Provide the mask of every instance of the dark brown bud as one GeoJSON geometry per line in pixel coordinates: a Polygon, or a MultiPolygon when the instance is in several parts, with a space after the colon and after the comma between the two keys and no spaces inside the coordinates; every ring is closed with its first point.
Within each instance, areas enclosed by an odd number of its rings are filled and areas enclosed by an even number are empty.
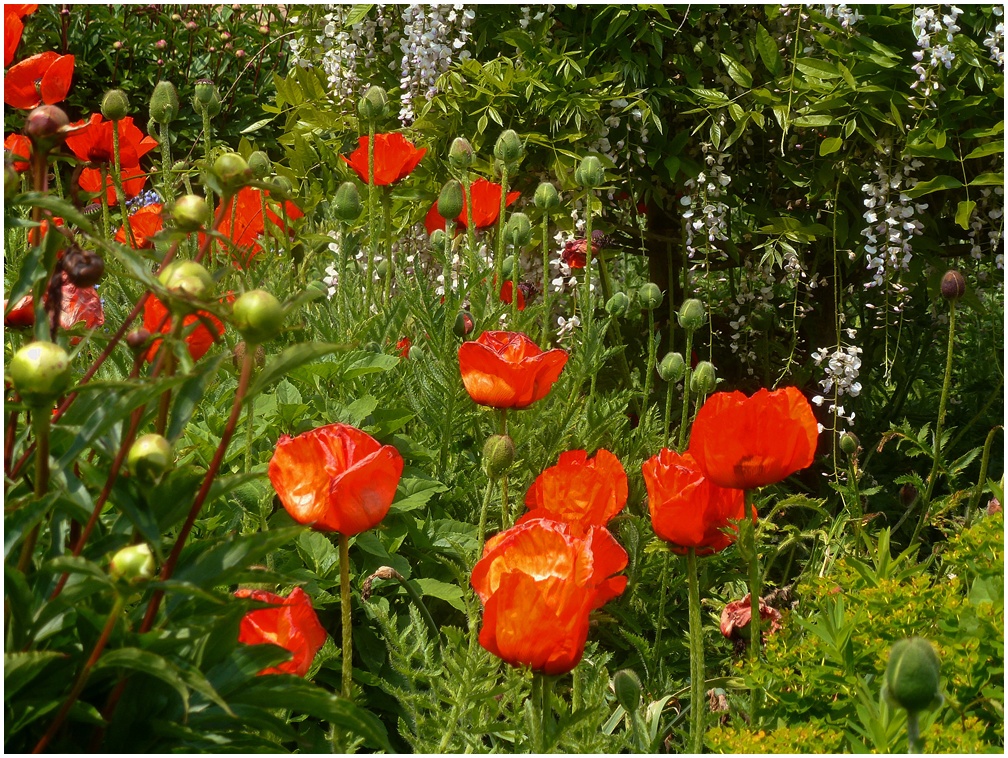
{"type": "Polygon", "coordinates": [[[23,132],[30,138],[37,148],[47,151],[56,144],[63,141],[69,122],[67,114],[60,108],[54,105],[43,105],[34,109],[28,114],[23,132]]]}
{"type": "Polygon", "coordinates": [[[144,328],[139,328],[130,332],[126,337],[126,342],[132,351],[139,351],[146,348],[151,338],[151,332],[144,328]]]}
{"type": "Polygon", "coordinates": [[[942,295],[946,300],[953,301],[957,300],[965,294],[966,288],[965,280],[962,274],[956,270],[949,270],[944,275],[941,281],[940,289],[942,295]]]}
{"type": "Polygon", "coordinates": [[[901,488],[899,492],[900,501],[904,508],[909,508],[914,503],[918,496],[918,492],[915,486],[910,483],[906,483],[901,488]]]}
{"type": "Polygon", "coordinates": [[[87,250],[74,246],[67,251],[61,262],[62,267],[70,283],[78,287],[92,287],[100,281],[105,271],[105,265],[103,260],[95,251],[87,250]]]}

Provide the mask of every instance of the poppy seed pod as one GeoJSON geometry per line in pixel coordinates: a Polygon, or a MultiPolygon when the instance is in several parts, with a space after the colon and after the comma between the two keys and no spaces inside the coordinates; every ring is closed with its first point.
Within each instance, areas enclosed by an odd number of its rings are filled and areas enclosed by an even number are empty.
{"type": "Polygon", "coordinates": [[[627,713],[634,714],[640,707],[643,688],[639,678],[634,672],[628,669],[624,669],[617,672],[613,678],[613,687],[617,701],[627,713]]]}
{"type": "Polygon", "coordinates": [[[196,81],[193,101],[194,109],[201,113],[205,111],[209,117],[214,117],[220,112],[221,104],[219,93],[217,88],[212,80],[204,78],[196,81]]]}
{"type": "Polygon", "coordinates": [[[457,137],[453,141],[450,147],[448,155],[448,161],[451,168],[460,171],[466,170],[472,165],[474,158],[474,152],[472,146],[465,138],[457,137]]]}
{"type": "Polygon", "coordinates": [[[651,311],[657,309],[661,304],[663,300],[663,295],[658,285],[652,282],[647,282],[641,286],[638,294],[641,306],[643,309],[651,311]]]}
{"type": "Polygon", "coordinates": [[[184,195],[176,201],[172,209],[172,217],[176,225],[180,230],[188,232],[196,231],[205,227],[211,221],[211,211],[205,199],[196,195],[184,195]]]}
{"type": "Polygon", "coordinates": [[[888,701],[913,713],[934,707],[941,703],[940,685],[940,662],[936,653],[930,642],[920,637],[914,637],[896,642],[891,649],[885,676],[884,695],[888,701]]]}
{"type": "Polygon", "coordinates": [[[109,568],[110,575],[115,579],[121,579],[131,583],[143,579],[148,579],[154,576],[156,565],[151,549],[146,543],[125,547],[118,551],[111,560],[109,568]]]}
{"type": "Polygon", "coordinates": [[[483,467],[490,479],[495,480],[510,468],[515,458],[515,447],[512,439],[507,435],[492,435],[486,440],[483,450],[483,467]]]}
{"type": "Polygon", "coordinates": [[[339,186],[334,196],[333,206],[337,219],[346,223],[352,222],[360,216],[362,208],[359,192],[355,183],[351,181],[346,181],[339,186]]]}
{"type": "Polygon", "coordinates": [[[211,170],[226,192],[232,194],[248,184],[253,178],[252,172],[244,158],[236,153],[224,153],[217,158],[211,170]]]}
{"type": "Polygon", "coordinates": [[[66,130],[70,122],[64,110],[54,105],[41,105],[30,112],[27,116],[23,132],[31,139],[36,149],[46,152],[65,139],[66,130]]]}
{"type": "Polygon", "coordinates": [[[179,107],[179,101],[176,87],[170,82],[161,79],[156,85],[151,97],[149,109],[151,118],[159,124],[164,126],[177,118],[179,107]]]}
{"type": "Polygon", "coordinates": [[[63,348],[51,342],[37,341],[24,346],[16,352],[6,366],[6,372],[14,388],[26,404],[32,407],[41,408],[50,404],[71,385],[71,372],[69,356],[63,348]]]}
{"type": "Polygon", "coordinates": [[[176,261],[169,264],[161,273],[158,278],[160,283],[171,293],[196,300],[205,300],[210,297],[215,283],[205,267],[193,261],[176,261]]]}
{"type": "Polygon", "coordinates": [[[686,332],[691,333],[702,327],[705,320],[706,314],[703,304],[699,299],[691,298],[684,301],[681,306],[678,313],[679,324],[686,332]]]}
{"type": "Polygon", "coordinates": [[[716,386],[716,373],[713,364],[707,361],[699,361],[691,376],[690,385],[690,390],[698,395],[705,396],[709,395],[713,391],[716,386]]]}
{"type": "Polygon", "coordinates": [[[522,156],[523,152],[523,147],[521,139],[515,131],[511,129],[506,129],[499,137],[494,147],[494,156],[503,163],[510,166],[518,163],[522,156]]]}
{"type": "Polygon", "coordinates": [[[267,155],[264,151],[258,150],[251,153],[248,159],[248,163],[253,175],[256,179],[262,179],[268,176],[271,172],[271,163],[267,155]]]}
{"type": "Polygon", "coordinates": [[[686,366],[683,356],[677,352],[670,352],[664,356],[658,366],[658,373],[664,382],[677,383],[685,376],[686,366]]]}
{"type": "Polygon", "coordinates": [[[610,297],[605,306],[607,313],[614,317],[620,318],[626,316],[630,306],[630,298],[623,292],[616,292],[610,297]]]}
{"type": "Polygon", "coordinates": [[[445,183],[440,193],[437,203],[437,209],[439,214],[446,219],[455,219],[462,211],[464,202],[463,189],[461,184],[458,180],[452,179],[445,183]]]}
{"type": "Polygon", "coordinates": [[[527,215],[521,212],[515,212],[510,217],[507,223],[505,234],[505,238],[511,242],[517,248],[522,247],[530,242],[532,238],[532,228],[531,223],[527,215]]]}
{"type": "Polygon", "coordinates": [[[135,440],[129,450],[127,457],[127,467],[143,484],[155,484],[159,482],[165,473],[171,469],[174,463],[172,446],[166,438],[159,434],[144,434],[135,440]]]}
{"type": "Polygon", "coordinates": [[[962,274],[956,270],[949,270],[944,275],[941,281],[940,290],[943,297],[949,301],[956,301],[964,295],[966,290],[966,283],[962,274]]]}
{"type": "Polygon", "coordinates": [[[601,186],[604,182],[604,170],[598,157],[594,155],[590,155],[583,158],[575,174],[576,181],[582,186],[587,189],[593,189],[601,186]]]}
{"type": "Polygon", "coordinates": [[[141,327],[130,332],[126,337],[126,341],[127,345],[132,351],[137,352],[146,349],[151,338],[151,332],[147,329],[141,327]]]}
{"type": "Polygon", "coordinates": [[[125,117],[129,112],[129,103],[126,94],[120,89],[113,89],[106,92],[101,103],[101,112],[104,117],[112,121],[118,121],[125,117]]]}
{"type": "Polygon", "coordinates": [[[358,115],[363,120],[372,122],[385,118],[388,113],[388,97],[386,92],[382,87],[376,86],[370,86],[358,102],[358,115]]]}
{"type": "Polygon", "coordinates": [[[535,206],[539,209],[547,212],[552,211],[558,208],[560,204],[559,194],[553,184],[549,182],[542,182],[537,188],[535,192],[533,201],[535,206]]]}
{"type": "Polygon", "coordinates": [[[249,344],[258,345],[275,337],[282,328],[284,317],[283,307],[279,300],[269,292],[258,289],[243,293],[234,302],[232,314],[234,323],[239,332],[249,344]]]}

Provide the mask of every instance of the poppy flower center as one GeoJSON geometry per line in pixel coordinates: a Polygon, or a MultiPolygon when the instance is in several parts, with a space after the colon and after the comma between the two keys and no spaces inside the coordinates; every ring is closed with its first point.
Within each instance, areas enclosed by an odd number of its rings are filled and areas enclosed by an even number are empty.
{"type": "Polygon", "coordinates": [[[747,481],[755,478],[759,478],[765,471],[764,460],[760,457],[750,455],[742,458],[734,467],[735,474],[740,478],[747,481]]]}

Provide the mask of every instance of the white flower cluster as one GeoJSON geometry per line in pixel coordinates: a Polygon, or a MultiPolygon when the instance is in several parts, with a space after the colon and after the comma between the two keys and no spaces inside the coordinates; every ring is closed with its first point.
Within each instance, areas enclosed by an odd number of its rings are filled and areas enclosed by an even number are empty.
{"type": "Polygon", "coordinates": [[[947,14],[942,14],[940,9],[921,7],[916,8],[912,26],[919,49],[912,54],[917,62],[912,68],[919,78],[910,87],[923,93],[924,101],[919,107],[925,108],[932,93],[942,88],[936,77],[937,70],[942,66],[949,70],[956,55],[951,49],[956,34],[960,29],[956,22],[963,11],[952,4],[947,14]],[[932,35],[938,38],[940,42],[932,41],[932,35]]]}
{"type": "MultiPolygon", "coordinates": [[[[728,303],[730,314],[729,326],[731,330],[729,346],[733,354],[740,364],[746,367],[748,375],[754,375],[759,357],[754,347],[763,333],[753,322],[760,323],[773,317],[774,277],[770,264],[757,265],[751,260],[746,260],[738,271],[738,281],[734,299],[728,303]]],[[[708,299],[715,297],[716,289],[708,293],[708,299]]]]}
{"type": "Polygon", "coordinates": [[[463,4],[456,3],[451,6],[436,6],[412,4],[403,8],[403,33],[399,43],[402,54],[400,65],[401,109],[399,115],[400,122],[405,126],[411,124],[416,116],[413,106],[415,100],[429,99],[438,93],[437,81],[447,71],[454,59],[465,60],[471,57],[471,53],[464,49],[470,37],[469,29],[475,17],[475,10],[465,9],[463,4]]]}
{"type": "MultiPolygon", "coordinates": [[[[990,59],[994,61],[1004,68],[1005,57],[1003,48],[1004,40],[1004,24],[1000,21],[982,42],[987,47],[990,52],[990,59]]],[[[1001,17],[1003,13],[1001,6],[995,5],[992,9],[993,14],[997,17],[1001,17]]]]}
{"type": "MultiPolygon", "coordinates": [[[[846,395],[852,398],[857,397],[862,389],[861,383],[857,381],[861,364],[861,348],[851,345],[845,346],[838,344],[835,349],[822,348],[810,354],[818,366],[825,364],[825,376],[819,383],[823,393],[812,398],[812,402],[818,406],[827,403],[827,410],[836,418],[844,418],[849,426],[853,426],[855,415],[853,411],[847,412],[843,406],[839,404],[839,398],[846,395]]],[[[856,336],[855,329],[847,329],[847,335],[853,340],[856,336]]]]}
{"type": "MultiPolygon", "coordinates": [[[[912,158],[897,165],[896,171],[890,175],[887,164],[877,160],[874,170],[877,182],[863,184],[865,212],[863,216],[868,225],[861,231],[866,240],[864,248],[867,259],[867,267],[873,278],[865,284],[866,288],[889,286],[896,294],[905,294],[906,288],[898,282],[899,272],[907,270],[912,256],[911,238],[922,234],[924,226],[915,216],[924,212],[929,206],[925,203],[916,203],[905,193],[918,182],[910,174],[923,165],[921,161],[912,158]]],[[[884,156],[891,159],[892,147],[890,142],[882,142],[884,156]]]]}
{"type": "MultiPolygon", "coordinates": [[[[1004,214],[1003,201],[1004,187],[982,187],[970,220],[968,234],[971,246],[970,251],[972,257],[977,260],[983,260],[986,254],[994,253],[994,261],[997,268],[1003,271],[1004,257],[1001,246],[1003,231],[1003,218],[1004,214]]],[[[980,271],[981,276],[986,272],[980,271]]]]}
{"type": "Polygon", "coordinates": [[[864,19],[863,15],[859,13],[853,8],[844,3],[832,4],[834,3],[825,3],[823,9],[824,16],[829,19],[835,17],[839,20],[842,28],[849,31],[859,21],[864,19]]]}
{"type": "Polygon", "coordinates": [[[679,202],[688,209],[681,215],[686,222],[686,249],[691,259],[699,251],[705,250],[709,252],[716,250],[719,242],[728,240],[727,225],[729,207],[722,199],[732,179],[725,169],[725,164],[731,161],[731,155],[714,149],[710,143],[703,142],[701,146],[707,168],[695,178],[684,182],[690,193],[683,196],[679,202]]]}

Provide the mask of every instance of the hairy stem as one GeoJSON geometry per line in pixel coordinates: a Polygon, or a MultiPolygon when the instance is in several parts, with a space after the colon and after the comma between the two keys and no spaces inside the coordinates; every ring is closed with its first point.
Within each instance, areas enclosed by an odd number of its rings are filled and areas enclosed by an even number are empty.
{"type": "Polygon", "coordinates": [[[689,627],[691,688],[690,752],[697,754],[703,752],[704,718],[706,709],[704,688],[705,684],[703,640],[696,552],[695,548],[689,548],[687,552],[687,565],[689,604],[689,627]]]}
{"type": "Polygon", "coordinates": [[[342,696],[351,699],[352,683],[352,642],[350,572],[349,559],[349,536],[339,532],[340,589],[341,593],[342,666],[342,696]]]}

